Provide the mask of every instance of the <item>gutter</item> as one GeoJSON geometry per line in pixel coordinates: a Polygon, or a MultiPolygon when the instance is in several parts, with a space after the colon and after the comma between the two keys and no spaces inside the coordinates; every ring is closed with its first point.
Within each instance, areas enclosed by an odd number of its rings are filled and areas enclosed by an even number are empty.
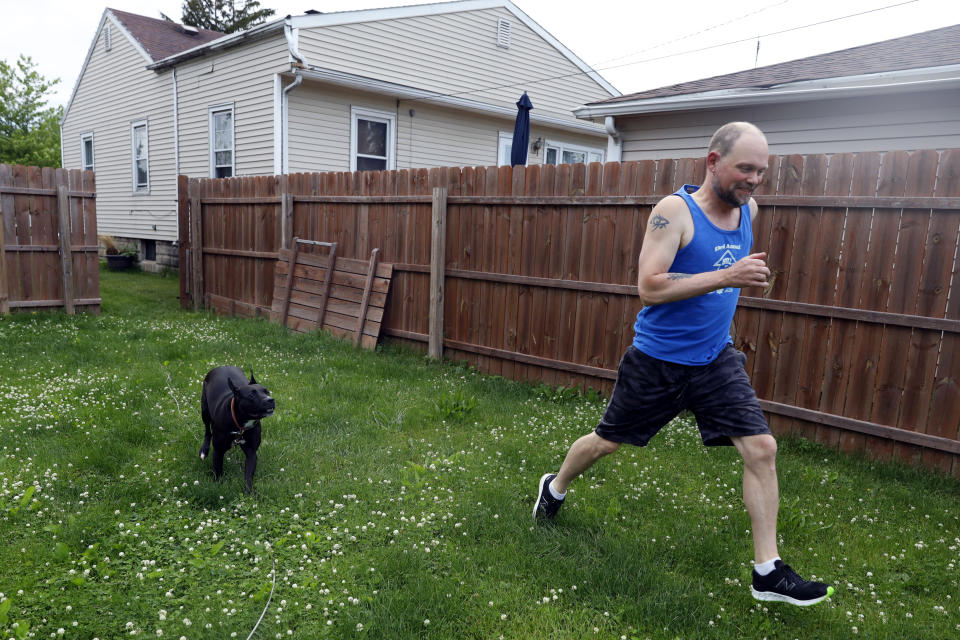
{"type": "Polygon", "coordinates": [[[284,36],[287,42],[291,65],[294,70],[295,78],[293,82],[282,90],[281,95],[280,169],[282,173],[288,173],[289,167],[288,141],[289,137],[288,128],[289,100],[289,93],[303,82],[301,70],[305,65],[305,60],[298,50],[298,29],[293,27],[291,18],[288,14],[284,20],[284,36]]]}
{"type": "Polygon", "coordinates": [[[179,119],[178,106],[178,88],[176,67],[172,67],[173,91],[173,130],[174,140],[173,149],[174,153],[175,175],[179,176],[180,172],[179,159],[179,136],[178,123],[179,119]]]}
{"type": "Polygon", "coordinates": [[[282,90],[282,129],[281,152],[281,165],[283,173],[289,173],[288,160],[288,117],[289,109],[288,102],[289,100],[288,95],[290,91],[302,83],[303,79],[303,75],[298,71],[296,71],[294,81],[282,90]]]}
{"type": "Polygon", "coordinates": [[[240,45],[250,41],[270,36],[286,27],[289,17],[290,16],[276,20],[202,44],[172,56],[167,57],[145,67],[151,70],[158,70],[181,63],[186,60],[203,56],[210,53],[240,45]]]}
{"type": "Polygon", "coordinates": [[[622,157],[622,139],[620,133],[615,126],[615,118],[612,116],[606,116],[604,121],[605,129],[608,135],[607,161],[612,162],[619,162],[622,157]]]}
{"type": "Polygon", "coordinates": [[[843,79],[843,84],[836,86],[823,86],[823,81],[813,81],[821,86],[812,86],[806,82],[802,87],[787,85],[772,89],[760,89],[756,88],[720,90],[660,98],[652,98],[612,103],[596,103],[573,110],[576,117],[583,119],[596,119],[607,116],[647,114],[741,106],[749,106],[804,101],[870,96],[879,94],[908,93],[929,90],[948,89],[960,87],[960,77],[954,77],[865,85],[851,86],[849,77],[843,79]]]}

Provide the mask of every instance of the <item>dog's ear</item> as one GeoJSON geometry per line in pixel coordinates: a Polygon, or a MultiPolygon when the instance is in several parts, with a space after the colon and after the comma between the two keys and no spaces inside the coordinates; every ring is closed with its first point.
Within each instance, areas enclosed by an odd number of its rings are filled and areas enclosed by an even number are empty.
{"type": "Polygon", "coordinates": [[[257,384],[257,383],[254,377],[254,373],[252,369],[251,368],[251,372],[249,380],[249,384],[257,384]]]}
{"type": "Polygon", "coordinates": [[[231,391],[235,396],[239,388],[234,384],[234,383],[232,379],[228,377],[227,379],[228,385],[231,391]]]}

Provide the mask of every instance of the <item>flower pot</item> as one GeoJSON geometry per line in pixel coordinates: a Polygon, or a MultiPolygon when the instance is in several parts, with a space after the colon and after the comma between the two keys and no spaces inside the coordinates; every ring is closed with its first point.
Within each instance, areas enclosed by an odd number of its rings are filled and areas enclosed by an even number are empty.
{"type": "Polygon", "coordinates": [[[106,255],[107,263],[109,269],[115,271],[124,270],[129,269],[133,264],[134,260],[133,256],[118,254],[116,255],[106,255]]]}

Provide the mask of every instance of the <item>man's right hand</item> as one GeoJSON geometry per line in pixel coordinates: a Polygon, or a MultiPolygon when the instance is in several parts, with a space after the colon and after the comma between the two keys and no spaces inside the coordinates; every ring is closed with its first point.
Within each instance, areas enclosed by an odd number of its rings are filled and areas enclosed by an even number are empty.
{"type": "Polygon", "coordinates": [[[763,252],[749,255],[741,259],[723,271],[728,280],[728,286],[737,288],[754,287],[767,287],[771,272],[765,261],[767,254],[763,252]]]}

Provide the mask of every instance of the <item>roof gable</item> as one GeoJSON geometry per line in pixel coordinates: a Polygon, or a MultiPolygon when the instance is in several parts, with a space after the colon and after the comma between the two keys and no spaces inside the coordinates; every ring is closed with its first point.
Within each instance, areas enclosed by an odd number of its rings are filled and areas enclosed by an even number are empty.
{"type": "Polygon", "coordinates": [[[316,13],[293,17],[293,27],[320,27],[373,21],[397,19],[494,8],[503,8],[514,16],[556,49],[566,58],[609,93],[614,96],[619,96],[620,92],[597,72],[509,0],[456,0],[454,1],[376,9],[356,10],[326,13],[316,13]]]}
{"type": "Polygon", "coordinates": [[[146,52],[154,62],[192,48],[220,38],[227,34],[199,27],[196,34],[190,34],[184,31],[181,25],[175,22],[147,17],[113,9],[108,9],[127,31],[146,52]]]}
{"type": "Polygon", "coordinates": [[[725,90],[764,89],[796,82],[938,67],[960,63],[960,24],[930,31],[758,68],[681,83],[621,96],[592,104],[603,105],[725,90]]]}

